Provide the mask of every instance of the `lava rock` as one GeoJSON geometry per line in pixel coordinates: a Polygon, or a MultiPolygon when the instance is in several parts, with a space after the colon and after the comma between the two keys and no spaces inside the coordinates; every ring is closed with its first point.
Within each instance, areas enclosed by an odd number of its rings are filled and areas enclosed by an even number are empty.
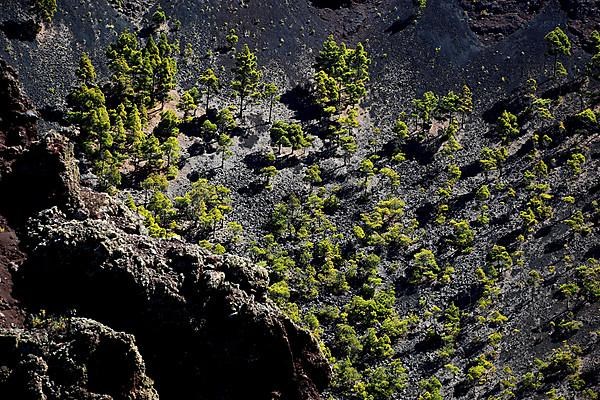
{"type": "Polygon", "coordinates": [[[3,399],[11,400],[22,399],[78,399],[82,400],[115,399],[157,400],[158,396],[151,379],[146,375],[145,366],[132,335],[115,331],[93,320],[79,318],[38,320],[36,328],[27,330],[16,330],[6,331],[0,334],[0,391],[3,399]]]}

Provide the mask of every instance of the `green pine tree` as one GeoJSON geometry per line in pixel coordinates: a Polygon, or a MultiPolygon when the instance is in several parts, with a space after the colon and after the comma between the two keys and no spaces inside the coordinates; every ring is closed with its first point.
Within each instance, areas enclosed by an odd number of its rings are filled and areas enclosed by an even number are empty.
{"type": "Polygon", "coordinates": [[[256,55],[251,51],[247,44],[244,44],[242,50],[236,53],[235,60],[236,60],[234,69],[233,67],[234,79],[231,84],[233,90],[239,98],[239,118],[241,122],[243,119],[243,113],[246,99],[250,96],[255,95],[262,75],[258,68],[256,55]]]}

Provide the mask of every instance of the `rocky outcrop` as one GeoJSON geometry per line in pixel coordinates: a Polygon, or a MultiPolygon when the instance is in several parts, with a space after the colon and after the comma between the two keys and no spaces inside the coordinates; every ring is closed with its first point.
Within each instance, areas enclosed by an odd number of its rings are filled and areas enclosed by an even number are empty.
{"type": "Polygon", "coordinates": [[[212,255],[197,246],[186,244],[176,239],[159,241],[132,232],[141,228],[130,211],[105,197],[105,202],[86,203],[87,207],[99,207],[96,211],[99,219],[72,220],[56,208],[44,212],[29,223],[27,244],[30,256],[28,262],[20,270],[17,285],[19,295],[30,308],[44,308],[60,314],[76,310],[77,314],[96,319],[116,329],[132,333],[136,338],[161,396],[168,399],[183,396],[206,399],[237,399],[242,397],[257,399],[316,399],[328,381],[329,369],[314,339],[281,314],[266,298],[268,280],[266,271],[238,257],[212,255]],[[126,232],[113,222],[129,220],[123,224],[131,232],[126,232]]]}
{"type": "MultiPolygon", "coordinates": [[[[495,41],[511,34],[523,27],[548,5],[554,3],[547,0],[532,0],[528,1],[510,0],[501,1],[487,0],[476,1],[466,0],[461,0],[461,5],[468,15],[471,28],[483,41],[495,41]]],[[[600,29],[600,6],[596,0],[560,0],[559,3],[562,10],[566,13],[569,32],[585,43],[589,40],[590,33],[595,29],[600,29]]]]}
{"type": "Polygon", "coordinates": [[[36,128],[37,117],[32,104],[28,98],[23,94],[15,70],[6,64],[7,63],[0,58],[0,180],[7,174],[10,169],[11,164],[37,136],[37,126],[36,128]]]}
{"type": "Polygon", "coordinates": [[[29,331],[13,330],[0,334],[0,391],[3,399],[36,400],[72,399],[85,400],[113,399],[150,400],[158,399],[158,395],[145,372],[145,365],[135,343],[133,336],[115,331],[93,320],[77,318],[36,319],[36,328],[29,331]]]}
{"type": "Polygon", "coordinates": [[[469,16],[469,23],[473,32],[480,36],[484,41],[489,41],[498,40],[514,32],[527,24],[546,4],[548,0],[536,0],[530,1],[510,0],[502,1],[484,0],[475,2],[470,0],[462,0],[461,5],[465,10],[469,16]]]}

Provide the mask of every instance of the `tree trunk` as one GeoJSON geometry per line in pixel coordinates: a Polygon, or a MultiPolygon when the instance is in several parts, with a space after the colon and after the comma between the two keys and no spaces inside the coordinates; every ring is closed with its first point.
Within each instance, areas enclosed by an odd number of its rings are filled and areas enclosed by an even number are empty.
{"type": "Polygon", "coordinates": [[[240,95],[240,103],[239,118],[241,124],[243,121],[243,108],[244,96],[242,95],[240,95]]]}
{"type": "Polygon", "coordinates": [[[270,124],[272,120],[273,101],[273,96],[271,96],[270,101],[269,112],[268,123],[270,124]]]}
{"type": "Polygon", "coordinates": [[[210,98],[210,87],[207,87],[207,95],[206,102],[205,113],[208,114],[210,98]]]}

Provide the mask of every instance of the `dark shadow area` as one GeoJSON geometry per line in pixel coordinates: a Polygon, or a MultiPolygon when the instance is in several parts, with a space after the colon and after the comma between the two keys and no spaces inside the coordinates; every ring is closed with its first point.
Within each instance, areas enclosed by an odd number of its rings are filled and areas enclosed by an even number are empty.
{"type": "Polygon", "coordinates": [[[405,18],[397,20],[394,23],[384,30],[384,32],[390,34],[388,35],[393,35],[398,33],[402,31],[412,24],[416,21],[416,15],[414,14],[405,18]]]}
{"type": "Polygon", "coordinates": [[[238,188],[238,193],[242,194],[243,195],[254,196],[258,194],[263,190],[265,189],[265,187],[264,180],[260,179],[256,179],[244,186],[239,189],[238,188]]]}
{"type": "Polygon", "coordinates": [[[533,235],[534,238],[538,239],[546,236],[550,234],[554,226],[552,225],[547,225],[549,226],[545,226],[537,230],[533,235]]]}
{"type": "Polygon", "coordinates": [[[467,204],[475,199],[475,193],[473,192],[468,192],[466,193],[458,196],[452,199],[450,203],[449,208],[454,211],[460,211],[460,210],[465,208],[467,204]]]}
{"type": "Polygon", "coordinates": [[[259,151],[249,154],[244,157],[244,162],[246,166],[256,172],[262,168],[269,166],[273,164],[273,162],[269,160],[265,154],[259,151]]]}
{"type": "Polygon", "coordinates": [[[298,84],[297,86],[283,94],[280,99],[281,102],[294,112],[294,118],[303,122],[315,120],[321,117],[321,112],[319,107],[314,102],[309,89],[298,84]]]}
{"type": "Polygon", "coordinates": [[[310,0],[311,4],[316,7],[319,8],[337,9],[345,7],[349,7],[353,4],[351,0],[310,0]]]}
{"type": "Polygon", "coordinates": [[[418,352],[426,352],[438,349],[442,347],[444,343],[442,339],[439,334],[435,333],[431,334],[428,333],[426,337],[423,340],[416,344],[415,349],[418,352]]]}
{"type": "Polygon", "coordinates": [[[453,392],[454,398],[461,398],[465,396],[469,391],[472,386],[472,383],[467,380],[464,380],[455,386],[453,392]]]}
{"type": "Polygon", "coordinates": [[[301,162],[301,158],[294,154],[290,154],[288,155],[284,155],[282,156],[278,155],[273,165],[275,165],[278,170],[282,170],[282,169],[294,167],[300,164],[301,162]]]}
{"type": "Polygon", "coordinates": [[[498,101],[489,109],[483,112],[482,116],[484,121],[489,124],[495,124],[500,116],[504,111],[508,111],[518,116],[526,107],[527,103],[525,90],[521,89],[517,89],[504,98],[498,101]]]}
{"type": "Polygon", "coordinates": [[[45,120],[45,121],[58,123],[62,126],[69,126],[70,123],[64,111],[56,107],[50,106],[46,106],[38,110],[40,114],[41,119],[45,120]]]}
{"type": "Polygon", "coordinates": [[[518,229],[512,231],[503,236],[498,239],[497,244],[501,246],[508,247],[517,240],[517,237],[523,233],[522,229],[518,228],[518,229]]]}
{"type": "Polygon", "coordinates": [[[321,161],[334,157],[335,157],[337,150],[334,146],[326,145],[319,150],[311,152],[307,157],[306,160],[307,165],[318,163],[321,161]]]}
{"type": "Polygon", "coordinates": [[[548,243],[544,246],[544,254],[554,253],[555,252],[563,250],[565,245],[565,241],[561,238],[560,239],[552,241],[548,243]]]}
{"type": "Polygon", "coordinates": [[[435,143],[427,142],[426,143],[415,140],[410,140],[401,146],[401,149],[406,156],[407,159],[413,160],[422,165],[427,165],[431,163],[437,151],[437,146],[435,146],[435,143]]]}
{"type": "Polygon", "coordinates": [[[479,284],[475,284],[470,286],[466,289],[456,294],[453,299],[450,303],[453,303],[457,306],[462,310],[469,309],[474,306],[479,299],[483,293],[483,286],[479,284]]]}
{"type": "Polygon", "coordinates": [[[419,226],[423,227],[427,225],[432,219],[436,210],[436,205],[430,202],[428,202],[417,208],[415,213],[417,221],[419,222],[419,226]]]}
{"type": "Polygon", "coordinates": [[[600,257],[600,245],[596,245],[586,251],[584,258],[586,259],[590,258],[599,259],[600,257]]]}
{"type": "Polygon", "coordinates": [[[202,155],[206,153],[207,153],[206,147],[204,143],[200,141],[196,141],[190,145],[187,150],[190,157],[194,157],[202,155]]]}
{"type": "Polygon", "coordinates": [[[38,24],[32,19],[25,21],[11,21],[13,20],[6,21],[0,25],[0,30],[5,34],[7,38],[11,40],[30,41],[34,41],[39,30],[38,24]]]}
{"type": "Polygon", "coordinates": [[[501,215],[494,217],[491,219],[489,224],[492,226],[504,226],[510,222],[510,218],[511,218],[510,214],[506,213],[501,215]]]}
{"type": "Polygon", "coordinates": [[[468,178],[474,177],[478,175],[483,172],[483,170],[479,161],[480,160],[476,160],[461,168],[461,172],[462,172],[461,176],[463,179],[468,178]]]}
{"type": "Polygon", "coordinates": [[[42,145],[38,145],[25,154],[12,165],[12,173],[4,178],[0,183],[0,193],[7,194],[0,199],[0,213],[5,216],[10,224],[16,226],[23,226],[28,218],[36,212],[60,204],[68,204],[69,200],[64,184],[59,175],[63,170],[64,166],[56,155],[49,153],[42,145]]]}

